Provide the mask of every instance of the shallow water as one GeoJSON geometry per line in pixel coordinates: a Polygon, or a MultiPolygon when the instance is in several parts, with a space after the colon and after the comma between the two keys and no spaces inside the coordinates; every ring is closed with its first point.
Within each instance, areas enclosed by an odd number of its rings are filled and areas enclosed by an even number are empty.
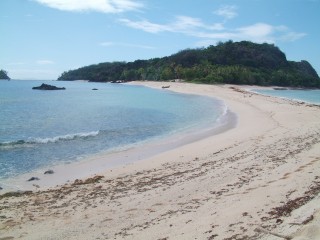
{"type": "Polygon", "coordinates": [[[218,123],[218,119],[226,113],[226,106],[220,101],[210,98],[191,95],[173,93],[166,90],[119,84],[102,83],[41,81],[0,81],[0,179],[6,179],[45,167],[78,161],[92,154],[108,151],[112,152],[126,149],[133,145],[138,145],[146,141],[161,138],[193,129],[208,127],[213,127],[218,123]],[[66,90],[48,91],[32,90],[32,87],[41,85],[42,82],[61,87],[66,87],[66,90]],[[96,87],[98,91],[91,91],[96,87]]]}
{"type": "Polygon", "coordinates": [[[297,101],[301,101],[316,104],[320,104],[320,90],[260,90],[262,89],[256,90],[256,89],[252,91],[262,94],[272,96],[285,98],[297,101]]]}

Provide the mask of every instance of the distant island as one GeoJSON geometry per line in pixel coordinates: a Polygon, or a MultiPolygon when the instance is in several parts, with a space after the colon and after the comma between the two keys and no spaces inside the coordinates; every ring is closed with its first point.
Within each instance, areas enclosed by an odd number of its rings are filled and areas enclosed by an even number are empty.
{"type": "Polygon", "coordinates": [[[41,85],[37,87],[34,87],[31,89],[36,90],[64,90],[67,88],[63,87],[57,87],[52,85],[44,84],[45,83],[41,84],[41,85]]]}
{"type": "Polygon", "coordinates": [[[10,80],[10,77],[8,75],[7,71],[6,71],[2,69],[0,71],[0,80],[10,80]]]}
{"type": "Polygon", "coordinates": [[[144,60],[137,60],[133,62],[107,62],[83,67],[62,73],[58,80],[65,80],[69,81],[82,79],[97,82],[111,82],[117,80],[127,81],[146,80],[165,81],[175,79],[181,79],[192,82],[212,84],[241,84],[271,86],[270,85],[298,87],[320,88],[320,78],[310,63],[304,60],[300,62],[288,61],[285,54],[279,48],[272,44],[263,43],[259,44],[247,41],[236,42],[228,41],[224,43],[220,42],[215,46],[210,46],[206,48],[194,49],[186,49],[167,57],[144,60]]]}

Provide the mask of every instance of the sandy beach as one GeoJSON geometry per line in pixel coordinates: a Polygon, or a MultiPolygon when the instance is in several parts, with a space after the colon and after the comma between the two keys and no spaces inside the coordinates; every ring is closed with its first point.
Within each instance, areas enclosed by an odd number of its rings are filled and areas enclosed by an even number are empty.
{"type": "Polygon", "coordinates": [[[184,239],[219,239],[223,240],[256,239],[272,240],[281,239],[320,239],[320,107],[313,105],[260,95],[245,91],[246,87],[226,85],[217,86],[174,82],[170,83],[154,82],[135,82],[130,84],[142,85],[159,89],[166,84],[171,87],[163,90],[214,97],[224,101],[228,107],[237,117],[237,125],[219,134],[212,135],[153,155],[148,155],[128,164],[113,167],[101,172],[94,169],[90,178],[76,180],[54,188],[11,193],[0,196],[0,240],[21,239],[151,239],[159,240],[184,239]]]}

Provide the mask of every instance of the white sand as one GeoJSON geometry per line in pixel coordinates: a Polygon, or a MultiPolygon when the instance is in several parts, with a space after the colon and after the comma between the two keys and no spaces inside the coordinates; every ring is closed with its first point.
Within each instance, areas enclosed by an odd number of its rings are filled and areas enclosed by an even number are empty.
{"type": "MultiPolygon", "coordinates": [[[[124,166],[119,166],[100,174],[103,178],[87,184],[69,185],[51,190],[33,193],[28,195],[0,199],[0,239],[172,239],[281,239],[269,234],[255,232],[258,227],[283,235],[289,235],[296,239],[320,239],[319,231],[320,145],[320,107],[296,103],[286,100],[249,93],[232,86],[197,85],[184,83],[170,83],[170,91],[204,95],[222,99],[238,117],[238,126],[225,132],[192,142],[124,166]]],[[[169,83],[151,82],[134,82],[142,85],[159,88],[169,83]]]]}

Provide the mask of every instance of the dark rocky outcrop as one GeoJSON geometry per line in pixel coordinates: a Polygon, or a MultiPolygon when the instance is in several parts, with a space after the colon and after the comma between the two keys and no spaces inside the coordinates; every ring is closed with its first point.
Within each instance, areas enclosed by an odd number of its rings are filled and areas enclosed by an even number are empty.
{"type": "Polygon", "coordinates": [[[0,71],[0,80],[10,80],[10,77],[8,75],[7,71],[6,71],[2,69],[0,71]]]}
{"type": "Polygon", "coordinates": [[[32,89],[37,90],[64,90],[67,88],[63,87],[62,88],[51,85],[45,84],[43,83],[42,85],[37,87],[33,87],[32,89]]]}
{"type": "Polygon", "coordinates": [[[41,180],[37,177],[31,177],[31,178],[26,181],[30,181],[41,180]]]}

